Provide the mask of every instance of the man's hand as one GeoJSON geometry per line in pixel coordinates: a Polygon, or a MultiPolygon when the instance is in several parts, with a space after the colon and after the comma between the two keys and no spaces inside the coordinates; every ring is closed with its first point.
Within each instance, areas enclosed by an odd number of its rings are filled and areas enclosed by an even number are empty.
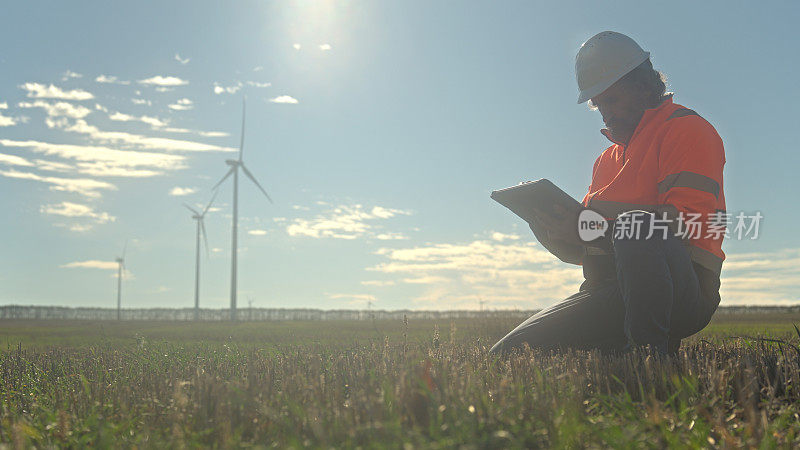
{"type": "Polygon", "coordinates": [[[540,210],[534,209],[536,216],[535,222],[536,228],[545,230],[550,241],[560,241],[566,244],[573,245],[584,245],[584,243],[578,239],[577,226],[577,214],[572,214],[560,205],[554,205],[555,214],[552,216],[544,213],[540,210]]]}
{"type": "MultiPolygon", "coordinates": [[[[561,238],[558,231],[549,232],[548,226],[538,220],[534,219],[533,223],[529,223],[530,227],[537,239],[542,245],[545,248],[562,261],[572,264],[580,264],[584,253],[583,245],[574,243],[561,238]]],[[[572,241],[576,240],[573,236],[572,241]]]]}

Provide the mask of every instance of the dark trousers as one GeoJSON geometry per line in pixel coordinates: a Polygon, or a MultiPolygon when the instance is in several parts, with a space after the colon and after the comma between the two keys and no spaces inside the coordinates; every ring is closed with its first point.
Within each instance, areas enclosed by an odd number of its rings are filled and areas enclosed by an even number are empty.
{"type": "MultiPolygon", "coordinates": [[[[615,229],[612,243],[613,255],[584,259],[584,272],[588,281],[583,283],[579,292],[527,319],[492,347],[492,353],[505,351],[523,344],[544,349],[567,347],[585,349],[596,348],[609,351],[623,350],[630,345],[649,345],[661,353],[675,352],[680,344],[680,340],[697,332],[707,325],[719,302],[718,292],[715,300],[712,295],[705,295],[686,247],[679,239],[667,232],[653,229],[651,234],[651,214],[643,211],[633,211],[620,215],[614,225],[618,228],[623,221],[639,224],[637,233],[615,229]]],[[[634,231],[626,225],[625,230],[634,231]]]]}

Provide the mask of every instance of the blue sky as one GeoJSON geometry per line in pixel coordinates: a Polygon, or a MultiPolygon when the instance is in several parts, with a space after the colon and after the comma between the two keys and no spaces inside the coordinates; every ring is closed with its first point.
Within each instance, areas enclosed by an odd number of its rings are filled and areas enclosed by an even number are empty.
{"type": "MultiPolygon", "coordinates": [[[[607,28],[629,34],[651,53],[655,68],[666,72],[675,101],[699,112],[717,128],[726,146],[725,191],[730,213],[763,214],[758,240],[727,240],[723,247],[729,257],[723,268],[723,304],[792,303],[800,286],[800,240],[795,231],[800,214],[792,206],[799,157],[796,136],[797,72],[794,24],[800,10],[796,3],[671,2],[668,10],[652,2],[502,2],[377,2],[359,1],[66,3],[25,1],[5,4],[0,59],[0,178],[3,242],[0,248],[0,303],[112,307],[116,302],[114,259],[128,240],[123,305],[130,307],[187,307],[193,304],[195,227],[183,203],[205,205],[239,142],[242,98],[248,96],[245,162],[276,202],[271,205],[248,180],[240,184],[239,303],[265,307],[361,308],[371,299],[377,309],[478,308],[479,298],[490,308],[533,308],[545,306],[577,290],[581,269],[562,264],[537,245],[524,223],[487,197],[491,190],[546,176],[578,199],[585,193],[596,156],[607,146],[599,114],[575,103],[574,56],[582,41],[607,28]]],[[[202,259],[201,306],[221,308],[229,305],[231,185],[225,182],[206,221],[211,256],[202,259]]]]}

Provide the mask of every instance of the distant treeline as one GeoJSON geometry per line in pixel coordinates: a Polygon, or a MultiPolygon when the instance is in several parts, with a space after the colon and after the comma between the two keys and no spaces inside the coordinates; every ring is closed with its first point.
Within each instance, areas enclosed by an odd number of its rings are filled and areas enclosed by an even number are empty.
{"type": "MultiPolygon", "coordinates": [[[[471,310],[434,311],[410,310],[334,310],[267,308],[240,308],[237,312],[237,319],[243,321],[330,320],[401,320],[405,317],[409,319],[446,319],[492,317],[527,317],[537,311],[505,310],[487,310],[483,311],[471,310]]],[[[5,305],[0,307],[0,319],[65,319],[88,320],[117,320],[117,310],[112,308],[65,307],[47,306],[5,305]]],[[[147,309],[122,309],[120,313],[121,320],[191,321],[195,319],[195,310],[191,308],[151,308],[147,309]]],[[[231,317],[230,309],[199,309],[198,321],[229,321],[231,317]]]]}
{"type": "MultiPolygon", "coordinates": [[[[402,320],[405,316],[409,319],[446,319],[528,317],[538,310],[460,310],[438,311],[416,310],[331,310],[309,309],[247,308],[242,308],[237,311],[237,319],[243,321],[330,320],[402,320]]],[[[5,305],[0,307],[0,319],[34,319],[117,320],[117,309],[110,308],[65,307],[48,306],[5,305]]],[[[149,309],[121,309],[121,320],[191,321],[195,319],[195,310],[191,308],[151,308],[149,309]]],[[[721,306],[716,314],[767,314],[796,313],[800,312],[800,304],[789,306],[721,306]]],[[[197,321],[227,321],[231,319],[230,309],[199,309],[197,321]]]]}

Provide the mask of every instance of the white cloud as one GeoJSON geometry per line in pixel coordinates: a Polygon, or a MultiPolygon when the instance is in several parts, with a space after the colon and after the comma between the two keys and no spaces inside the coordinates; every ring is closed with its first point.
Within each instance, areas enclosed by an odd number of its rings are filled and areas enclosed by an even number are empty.
{"type": "Polygon", "coordinates": [[[87,124],[85,120],[80,119],[71,124],[65,121],[52,121],[48,122],[48,126],[65,130],[65,131],[88,135],[91,138],[98,141],[124,145],[147,150],[178,151],[236,151],[236,149],[229,147],[224,147],[192,141],[163,138],[151,137],[123,132],[117,132],[101,131],[97,127],[87,124]]]}
{"type": "Polygon", "coordinates": [[[118,270],[118,263],[114,261],[86,260],[88,261],[81,261],[71,262],[58,267],[65,268],[86,268],[106,270],[118,270]]]}
{"type": "Polygon", "coordinates": [[[174,196],[184,196],[192,194],[196,192],[197,192],[197,188],[187,187],[186,188],[182,187],[174,187],[170,190],[169,195],[174,196]]]}
{"type": "Polygon", "coordinates": [[[105,212],[100,212],[96,211],[91,207],[87,205],[69,202],[65,201],[57,204],[45,205],[40,208],[40,212],[44,214],[53,215],[70,218],[89,219],[98,224],[102,224],[115,221],[116,218],[105,212]]]}
{"type": "Polygon", "coordinates": [[[722,267],[720,295],[722,299],[721,304],[726,305],[792,304],[798,303],[800,288],[800,248],[791,248],[777,251],[752,253],[733,254],[729,253],[722,267]]]}
{"type": "Polygon", "coordinates": [[[167,106],[173,110],[189,110],[193,108],[193,102],[187,98],[183,98],[178,100],[175,104],[171,104],[167,106]]]}
{"type": "Polygon", "coordinates": [[[263,236],[267,234],[267,232],[266,230],[258,229],[252,229],[254,230],[249,230],[248,233],[249,235],[258,236],[263,236]]]}
{"type": "Polygon", "coordinates": [[[37,100],[33,102],[21,102],[17,105],[22,108],[43,108],[49,117],[68,117],[74,119],[82,119],[92,112],[90,109],[81,105],[74,105],[70,103],[64,102],[49,103],[42,100],[37,100]]]}
{"type": "Polygon", "coordinates": [[[230,133],[217,131],[198,131],[197,133],[202,136],[207,137],[225,137],[230,136],[230,133]]]}
{"type": "MultiPolygon", "coordinates": [[[[131,122],[129,121],[140,122],[149,125],[154,129],[165,132],[186,134],[187,133],[195,133],[204,137],[226,137],[230,135],[228,132],[193,130],[185,128],[167,127],[169,120],[147,115],[136,116],[119,112],[109,112],[108,109],[98,104],[95,108],[109,114],[109,119],[115,121],[131,122]]],[[[177,103],[182,108],[192,104],[188,99],[183,99],[177,103]]],[[[68,128],[68,124],[53,123],[53,127],[68,128]]]]}
{"type": "Polygon", "coordinates": [[[190,62],[190,58],[182,58],[177,52],[174,56],[174,59],[181,64],[184,65],[188,64],[190,62]]]}
{"type": "Polygon", "coordinates": [[[250,87],[251,86],[259,88],[263,88],[270,87],[272,83],[268,82],[264,82],[264,83],[252,81],[247,81],[247,83],[250,87]]]}
{"type": "Polygon", "coordinates": [[[502,242],[506,240],[519,240],[521,236],[514,234],[505,234],[498,232],[494,232],[491,234],[491,238],[496,241],[502,242]]]}
{"type": "Polygon", "coordinates": [[[91,230],[95,227],[91,224],[80,224],[77,223],[69,225],[61,224],[54,224],[57,226],[66,226],[68,227],[70,231],[79,232],[86,232],[91,230]]]}
{"type": "Polygon", "coordinates": [[[95,78],[95,81],[99,83],[112,84],[129,85],[131,81],[123,81],[119,80],[116,76],[108,76],[102,74],[95,78]]]}
{"type": "Polygon", "coordinates": [[[230,136],[230,133],[225,132],[213,131],[208,131],[194,130],[183,128],[168,127],[160,130],[167,132],[184,134],[189,133],[195,133],[201,136],[206,137],[225,137],[230,136]]]}
{"type": "Polygon", "coordinates": [[[0,170],[0,176],[17,179],[36,181],[51,185],[50,190],[75,193],[92,198],[96,198],[100,197],[99,190],[117,190],[116,186],[106,182],[90,179],[78,178],[45,177],[33,173],[25,172],[21,172],[13,170],[0,170]]]}
{"type": "Polygon", "coordinates": [[[73,171],[77,172],[77,168],[72,165],[60,162],[44,160],[40,159],[36,159],[34,162],[37,169],[48,171],[60,172],[64,173],[73,172],[73,171]]]}
{"type": "Polygon", "coordinates": [[[396,284],[396,282],[392,280],[370,280],[366,281],[361,281],[361,284],[365,286],[372,286],[381,287],[392,286],[396,284]]]}
{"type": "Polygon", "coordinates": [[[14,117],[4,116],[4,115],[0,113],[0,127],[4,127],[13,126],[20,122],[19,121],[18,119],[14,117]]]}
{"type": "MultiPolygon", "coordinates": [[[[4,127],[13,126],[21,122],[27,122],[26,118],[21,118],[5,116],[0,113],[0,127],[4,127]]],[[[8,102],[0,102],[0,110],[8,110],[8,102]]]]}
{"type": "Polygon", "coordinates": [[[0,153],[0,164],[12,166],[32,167],[34,164],[24,158],[15,155],[11,155],[5,154],[0,153]]]}
{"type": "Polygon", "coordinates": [[[300,50],[301,48],[301,44],[297,43],[295,43],[294,42],[293,47],[296,50],[300,50]]]}
{"type": "Polygon", "coordinates": [[[240,90],[243,86],[241,82],[237,82],[237,84],[231,86],[225,87],[216,82],[215,81],[213,90],[215,94],[219,95],[220,94],[226,93],[230,94],[234,94],[240,90]]]}
{"type": "Polygon", "coordinates": [[[190,83],[188,81],[172,76],[161,76],[160,75],[137,81],[139,83],[145,85],[165,87],[171,87],[188,85],[190,83]]]}
{"type": "Polygon", "coordinates": [[[263,67],[262,66],[258,66],[254,68],[253,69],[254,72],[258,72],[263,70],[263,67]]]}
{"type": "Polygon", "coordinates": [[[401,233],[383,233],[375,235],[375,238],[379,240],[405,240],[409,239],[408,237],[401,233]]]}
{"type": "Polygon", "coordinates": [[[396,249],[382,248],[375,253],[388,259],[366,270],[396,277],[395,281],[402,284],[418,286],[423,291],[411,300],[420,308],[453,308],[478,309],[478,298],[489,300],[493,306],[500,308],[532,308],[550,305],[576,292],[583,277],[580,268],[563,264],[534,242],[503,242],[492,239],[479,239],[471,242],[451,244],[443,243],[396,249]]]}
{"type": "Polygon", "coordinates": [[[410,213],[397,209],[385,208],[378,206],[372,207],[371,214],[372,216],[383,219],[387,219],[395,216],[399,214],[407,215],[410,213]]]}
{"type": "Polygon", "coordinates": [[[404,278],[402,281],[409,284],[437,284],[446,283],[450,281],[450,279],[446,277],[440,276],[422,276],[420,277],[408,278],[404,278]]]}
{"type": "Polygon", "coordinates": [[[138,98],[132,98],[131,100],[134,104],[139,105],[143,105],[152,106],[152,101],[144,99],[138,98]]]}
{"type": "Polygon", "coordinates": [[[62,76],[62,81],[66,81],[73,78],[82,78],[83,76],[82,74],[76,73],[69,70],[67,70],[62,76]]]}
{"type": "Polygon", "coordinates": [[[323,44],[319,45],[319,49],[322,51],[327,51],[331,49],[332,48],[330,44],[324,43],[326,44],[323,44]]]}
{"type": "Polygon", "coordinates": [[[159,175],[165,171],[185,168],[185,156],[179,155],[112,149],[107,147],[58,144],[36,141],[19,141],[0,139],[0,145],[5,147],[20,148],[26,148],[34,152],[76,161],[76,169],[80,174],[95,176],[115,176],[142,177],[159,175]]]}
{"type": "Polygon", "coordinates": [[[115,121],[136,121],[144,123],[154,128],[158,128],[165,127],[168,123],[168,122],[158,118],[144,115],[140,116],[133,116],[118,112],[116,112],[109,115],[109,119],[115,121]]]}
{"type": "Polygon", "coordinates": [[[296,99],[288,95],[282,95],[277,97],[276,97],[269,100],[269,101],[274,103],[291,104],[296,104],[300,102],[296,99]]]}
{"type": "Polygon", "coordinates": [[[375,206],[369,212],[360,204],[350,206],[346,205],[340,206],[319,215],[312,219],[295,219],[285,229],[290,236],[302,236],[316,238],[331,238],[351,240],[361,237],[375,237],[374,225],[369,222],[381,219],[387,219],[399,214],[409,214],[409,212],[375,206]]]}
{"type": "Polygon", "coordinates": [[[93,99],[95,97],[90,93],[80,89],[65,91],[58,87],[51,84],[47,86],[37,83],[29,83],[31,82],[18,86],[22,89],[28,91],[27,97],[32,98],[45,98],[80,101],[93,99]]]}

